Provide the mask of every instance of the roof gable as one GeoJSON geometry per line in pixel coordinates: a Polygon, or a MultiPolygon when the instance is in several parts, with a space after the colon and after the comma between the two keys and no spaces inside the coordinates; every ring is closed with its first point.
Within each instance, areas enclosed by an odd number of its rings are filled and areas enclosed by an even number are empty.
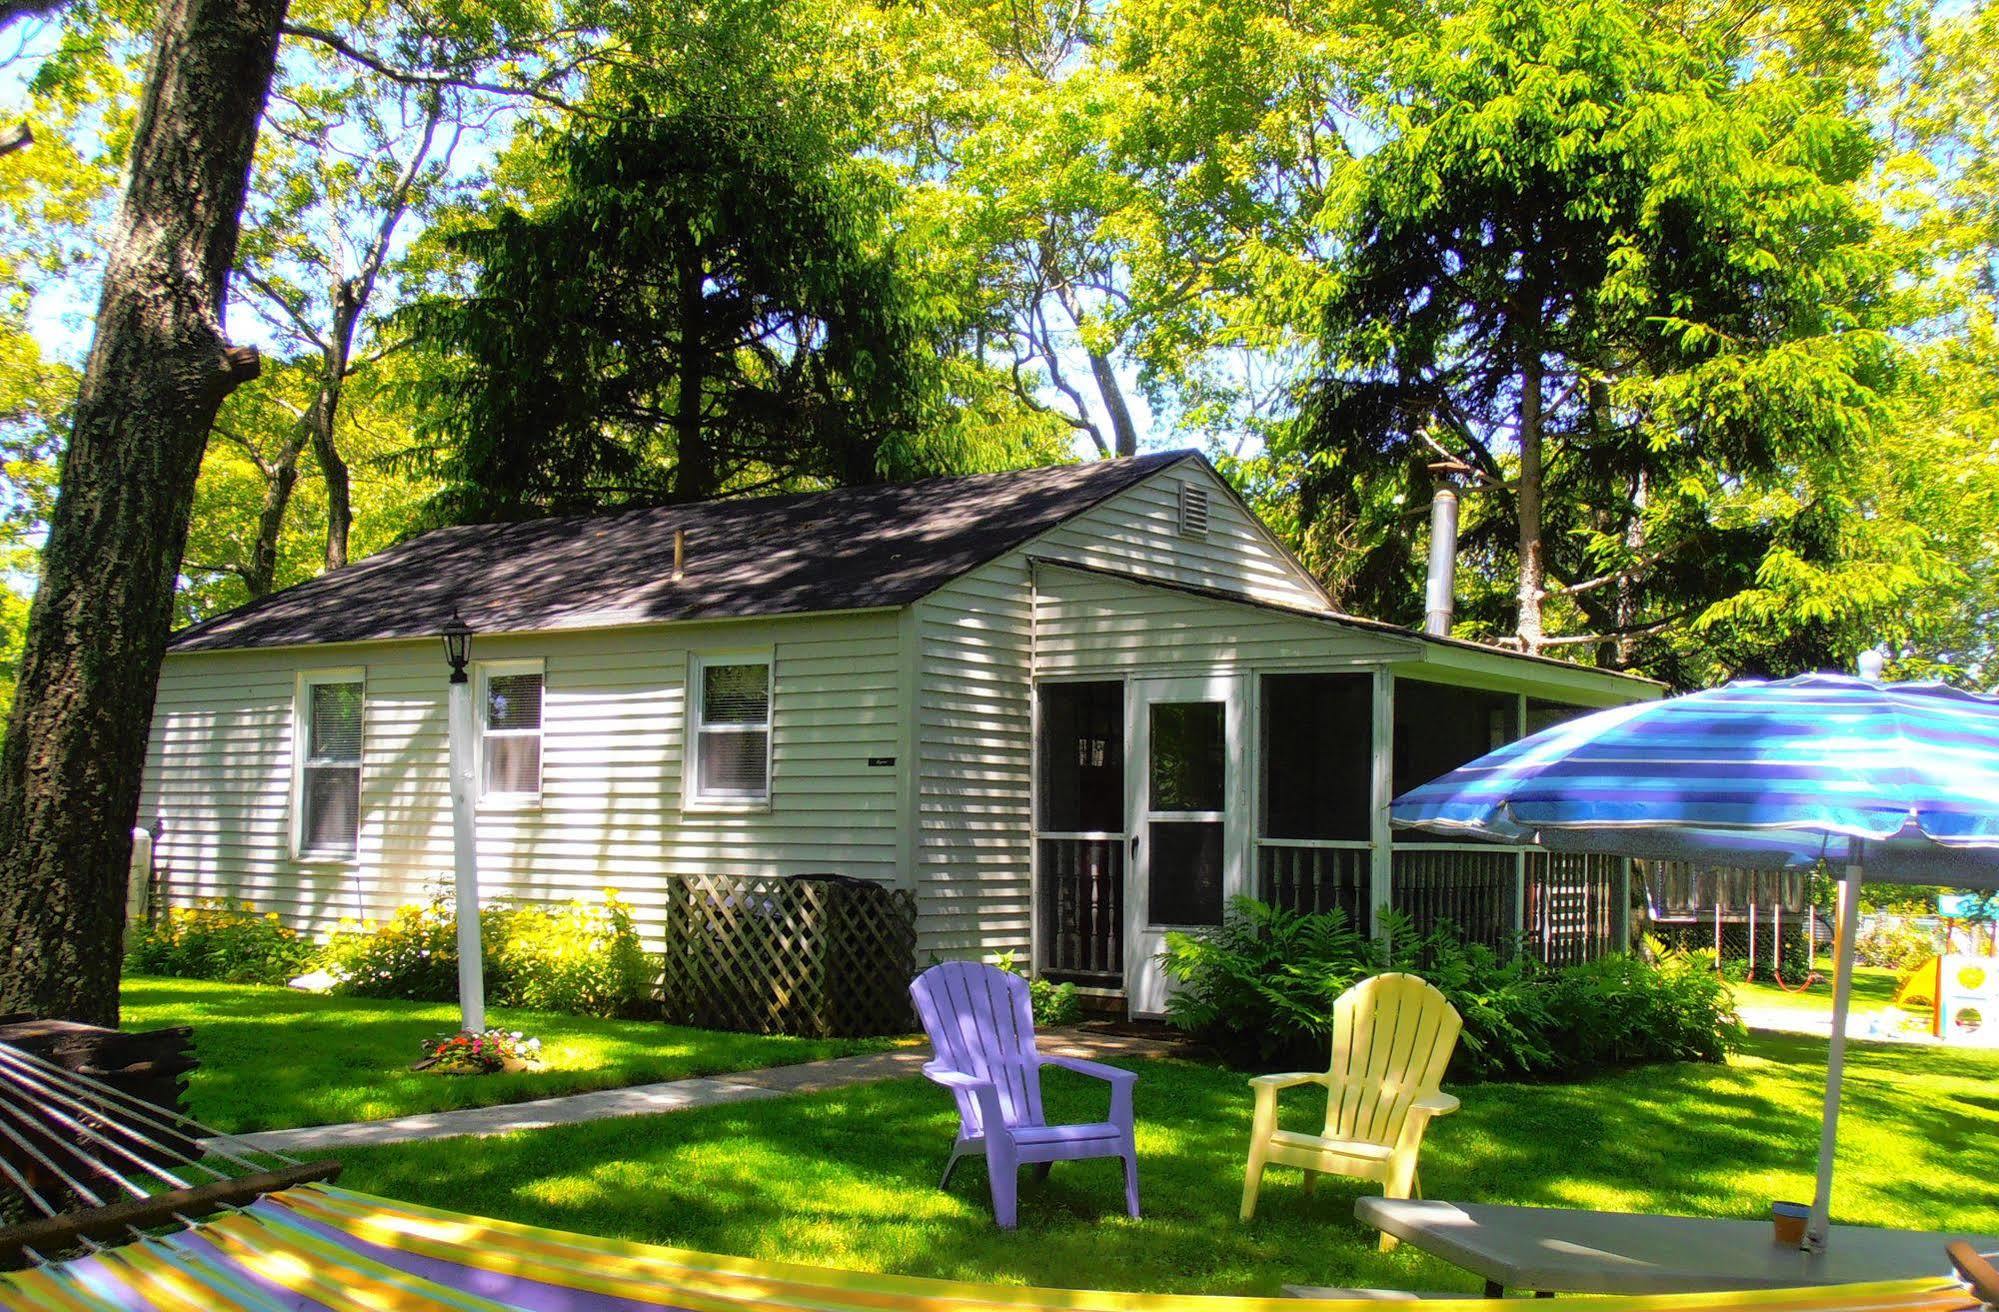
{"type": "Polygon", "coordinates": [[[1195,456],[1177,450],[1123,460],[593,515],[441,529],[185,629],[169,643],[174,652],[406,639],[435,635],[455,610],[478,633],[525,632],[903,606],[1161,470],[1195,456]],[[673,539],[678,529],[687,543],[684,578],[673,578],[673,539]]]}

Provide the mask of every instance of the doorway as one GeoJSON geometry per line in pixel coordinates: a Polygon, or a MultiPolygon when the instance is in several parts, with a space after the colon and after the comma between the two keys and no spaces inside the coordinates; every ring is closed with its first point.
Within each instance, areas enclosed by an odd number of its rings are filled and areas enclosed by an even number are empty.
{"type": "Polygon", "coordinates": [[[1229,898],[1248,891],[1247,710],[1242,679],[1213,677],[1132,680],[1127,705],[1127,828],[1124,924],[1124,980],[1129,1012],[1136,1017],[1164,1015],[1170,984],[1158,960],[1170,931],[1219,926],[1229,898]]]}

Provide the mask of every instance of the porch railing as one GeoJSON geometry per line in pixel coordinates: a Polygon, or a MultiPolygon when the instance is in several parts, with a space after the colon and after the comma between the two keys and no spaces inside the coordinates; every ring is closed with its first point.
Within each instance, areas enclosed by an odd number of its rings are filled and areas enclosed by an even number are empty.
{"type": "Polygon", "coordinates": [[[1040,907],[1041,973],[1054,980],[1110,987],[1121,986],[1123,979],[1124,862],[1125,846],[1123,836],[1064,836],[1039,837],[1040,907]]]}
{"type": "Polygon", "coordinates": [[[1592,959],[1620,946],[1614,940],[1620,921],[1615,900],[1621,895],[1623,858],[1595,853],[1557,853],[1531,848],[1524,855],[1525,933],[1530,950],[1550,964],[1565,965],[1592,959]]]}
{"type": "Polygon", "coordinates": [[[1516,850],[1483,844],[1396,845],[1390,853],[1390,904],[1410,919],[1419,932],[1426,932],[1447,921],[1467,940],[1499,950],[1511,943],[1517,922],[1514,914],[1520,864],[1516,850]]]}
{"type": "MultiPolygon", "coordinates": [[[[1521,935],[1528,952],[1553,965],[1589,960],[1612,949],[1618,927],[1621,858],[1469,844],[1405,844],[1392,848],[1390,904],[1423,931],[1448,920],[1467,939],[1503,951],[1521,935]]],[[[1052,979],[1113,988],[1123,985],[1125,842],[1120,835],[1039,835],[1039,970],[1052,979]]],[[[1258,899],[1296,911],[1317,913],[1340,907],[1361,932],[1371,932],[1371,848],[1367,843],[1258,840],[1255,849],[1255,888],[1258,899]]]]}
{"type": "Polygon", "coordinates": [[[1256,845],[1256,887],[1259,900],[1293,911],[1315,913],[1337,908],[1345,912],[1351,924],[1364,933],[1373,932],[1370,901],[1371,845],[1363,842],[1261,840],[1256,845]]]}

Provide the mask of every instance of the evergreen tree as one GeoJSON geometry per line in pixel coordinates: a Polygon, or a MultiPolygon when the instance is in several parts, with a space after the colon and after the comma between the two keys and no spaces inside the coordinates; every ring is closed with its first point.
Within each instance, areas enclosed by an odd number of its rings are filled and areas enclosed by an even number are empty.
{"type": "Polygon", "coordinates": [[[922,335],[904,297],[881,208],[855,165],[815,150],[813,136],[773,104],[755,112],[697,96],[660,115],[635,102],[554,142],[561,180],[556,196],[534,209],[509,208],[453,242],[476,266],[468,296],[418,304],[408,318],[444,375],[423,425],[447,486],[441,511],[447,518],[502,518],[662,501],[690,501],[802,482],[859,482],[915,472],[904,461],[923,397],[922,335]]]}
{"type": "MultiPolygon", "coordinates": [[[[1740,24],[1680,21],[1625,0],[1479,0],[1394,43],[1384,81],[1365,106],[1383,139],[1353,164],[1323,335],[1324,372],[1313,382],[1294,451],[1306,464],[1303,516],[1308,530],[1340,535],[1364,553],[1349,569],[1355,608],[1404,619],[1413,603],[1423,463],[1450,455],[1477,469],[1480,507],[1468,516],[1466,549],[1511,582],[1510,597],[1472,596],[1471,631],[1509,637],[1529,652],[1587,645],[1602,662],[1626,667],[1670,654],[1648,641],[1752,584],[1774,553],[1829,560],[1842,507],[1823,488],[1878,431],[1892,378],[1884,289],[1892,273],[1859,188],[1877,157],[1869,126],[1829,77],[1791,73],[1740,24]]],[[[1801,622],[1761,662],[1812,666],[1833,657],[1828,636],[1801,622]]]]}

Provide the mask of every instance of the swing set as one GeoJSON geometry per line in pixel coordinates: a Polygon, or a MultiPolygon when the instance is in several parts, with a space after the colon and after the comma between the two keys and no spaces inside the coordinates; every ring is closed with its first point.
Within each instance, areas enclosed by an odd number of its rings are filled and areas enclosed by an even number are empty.
{"type": "Polygon", "coordinates": [[[1785,991],[1802,992],[1820,979],[1815,963],[1822,938],[1830,940],[1830,929],[1822,923],[1811,900],[1809,871],[1762,871],[1716,867],[1681,861],[1637,861],[1652,929],[1691,947],[1711,940],[1718,968],[1724,960],[1746,960],[1748,980],[1756,980],[1761,969],[1785,991]],[[1804,957],[1804,971],[1799,975],[1795,963],[1800,950],[1804,957]],[[1787,920],[1791,927],[1790,960],[1787,964],[1787,920]]]}

